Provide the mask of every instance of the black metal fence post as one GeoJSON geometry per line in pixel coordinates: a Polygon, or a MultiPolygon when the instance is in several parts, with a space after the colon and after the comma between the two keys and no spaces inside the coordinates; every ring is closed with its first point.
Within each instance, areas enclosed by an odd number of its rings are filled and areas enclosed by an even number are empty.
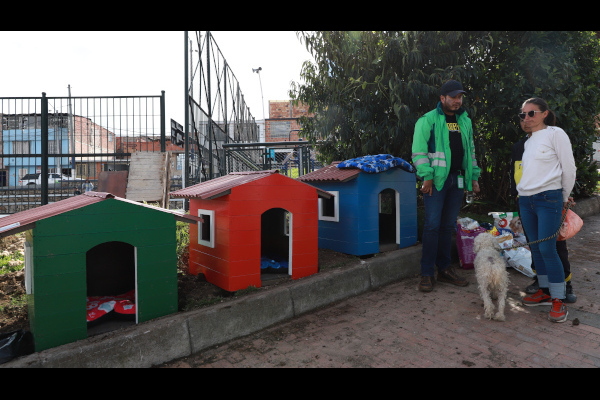
{"type": "Polygon", "coordinates": [[[48,204],[48,137],[49,139],[48,130],[48,99],[45,92],[43,92],[41,102],[41,172],[40,176],[41,190],[41,205],[45,205],[48,204]]]}
{"type": "Polygon", "coordinates": [[[163,89],[161,92],[160,106],[161,112],[161,136],[160,140],[161,146],[161,152],[165,153],[166,149],[166,135],[165,114],[165,92],[163,89]]]}

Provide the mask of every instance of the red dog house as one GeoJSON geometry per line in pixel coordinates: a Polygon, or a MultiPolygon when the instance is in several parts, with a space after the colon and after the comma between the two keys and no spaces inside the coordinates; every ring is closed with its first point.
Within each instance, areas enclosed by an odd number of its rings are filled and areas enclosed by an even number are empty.
{"type": "Polygon", "coordinates": [[[296,279],[312,275],[318,271],[318,197],[330,198],[331,194],[323,190],[280,174],[275,170],[250,172],[236,172],[170,193],[172,198],[186,198],[190,200],[189,210],[191,215],[201,216],[204,222],[190,228],[190,244],[189,273],[196,275],[202,272],[208,281],[228,291],[236,291],[250,286],[261,287],[261,271],[265,273],[265,263],[273,263],[296,279]]]}

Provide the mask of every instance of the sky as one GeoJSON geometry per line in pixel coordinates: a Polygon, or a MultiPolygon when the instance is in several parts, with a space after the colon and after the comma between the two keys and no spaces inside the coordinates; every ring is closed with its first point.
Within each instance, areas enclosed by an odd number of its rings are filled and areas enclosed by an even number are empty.
{"type": "MultiPolygon", "coordinates": [[[[68,32],[18,31],[1,31],[0,36],[2,51],[0,66],[0,97],[40,97],[44,91],[48,97],[67,97],[69,84],[72,96],[138,96],[159,95],[165,90],[167,128],[172,118],[181,124],[185,122],[184,51],[184,31],[121,32],[103,31],[68,32]]],[[[268,100],[289,100],[290,81],[301,82],[300,73],[303,62],[313,58],[293,31],[213,31],[212,35],[238,81],[246,103],[257,121],[268,117],[268,100]],[[260,76],[251,70],[261,67],[260,76]]],[[[195,31],[188,33],[195,43],[195,31]]]]}

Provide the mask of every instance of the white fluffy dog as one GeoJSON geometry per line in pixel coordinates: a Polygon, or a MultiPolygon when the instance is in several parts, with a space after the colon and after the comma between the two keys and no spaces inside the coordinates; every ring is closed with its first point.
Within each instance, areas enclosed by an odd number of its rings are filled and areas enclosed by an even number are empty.
{"type": "Polygon", "coordinates": [[[506,263],[500,252],[501,248],[494,236],[488,233],[481,233],[474,239],[474,251],[476,254],[474,261],[474,267],[481,297],[484,303],[484,316],[489,319],[493,319],[499,321],[505,321],[504,310],[506,301],[508,286],[508,275],[506,269],[506,263]],[[495,315],[493,315],[494,307],[492,299],[497,299],[497,305],[498,309],[495,315]]]}

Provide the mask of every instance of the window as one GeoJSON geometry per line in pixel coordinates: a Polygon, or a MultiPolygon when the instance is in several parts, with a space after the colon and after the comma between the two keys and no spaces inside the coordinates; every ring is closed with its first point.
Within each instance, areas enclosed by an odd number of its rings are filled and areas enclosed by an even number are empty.
{"type": "Polygon", "coordinates": [[[12,154],[29,154],[30,152],[30,145],[29,141],[14,141],[13,144],[13,150],[12,154]]]}
{"type": "Polygon", "coordinates": [[[53,140],[49,140],[48,143],[48,154],[60,154],[61,152],[61,142],[58,142],[53,140]]]}
{"type": "Polygon", "coordinates": [[[335,222],[339,222],[339,191],[327,191],[335,196],[329,199],[319,198],[318,201],[318,210],[319,220],[322,220],[335,222]]]}
{"type": "Polygon", "coordinates": [[[198,244],[200,244],[214,249],[215,238],[214,219],[215,210],[204,210],[198,209],[198,216],[202,218],[205,222],[198,222],[198,244]]]}
{"type": "Polygon", "coordinates": [[[270,125],[270,137],[273,139],[277,138],[278,139],[289,139],[291,134],[291,121],[272,121],[270,125]]]}

